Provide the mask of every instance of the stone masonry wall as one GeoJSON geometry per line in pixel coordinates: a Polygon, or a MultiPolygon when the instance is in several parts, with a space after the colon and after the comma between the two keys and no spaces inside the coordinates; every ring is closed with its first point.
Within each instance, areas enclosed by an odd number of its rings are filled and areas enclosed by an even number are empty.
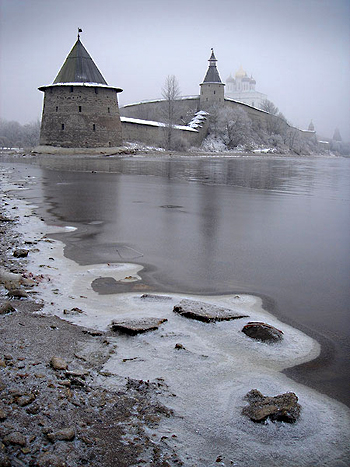
{"type": "MultiPolygon", "coordinates": [[[[164,100],[156,100],[152,101],[148,101],[127,105],[120,108],[120,112],[121,116],[136,118],[161,122],[165,122],[166,113],[164,110],[164,100]]],[[[179,99],[177,102],[176,111],[176,124],[186,124],[199,109],[199,99],[197,95],[196,97],[191,97],[179,99]]]]}
{"type": "Polygon", "coordinates": [[[79,148],[114,147],[122,145],[122,132],[116,91],[111,88],[83,86],[53,86],[45,88],[45,93],[40,138],[40,145],[54,146],[68,148],[79,148]]]}
{"type": "Polygon", "coordinates": [[[210,107],[214,105],[223,106],[224,104],[224,83],[202,83],[200,86],[200,109],[207,111],[211,108],[210,107]]]}
{"type": "MultiPolygon", "coordinates": [[[[166,129],[164,126],[154,125],[150,122],[145,121],[138,123],[134,121],[128,121],[128,118],[121,117],[122,122],[123,140],[129,142],[141,142],[151,146],[164,146],[166,139],[166,129]]],[[[200,145],[203,138],[203,136],[200,131],[193,131],[174,127],[172,130],[174,139],[182,139],[186,141],[189,146],[196,146],[200,145]]]]}

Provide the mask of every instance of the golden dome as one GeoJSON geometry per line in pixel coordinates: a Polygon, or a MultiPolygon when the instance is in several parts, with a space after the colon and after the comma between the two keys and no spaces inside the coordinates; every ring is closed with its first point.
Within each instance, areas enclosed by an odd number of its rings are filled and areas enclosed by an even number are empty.
{"type": "Polygon", "coordinates": [[[235,74],[235,78],[243,78],[248,75],[246,73],[243,69],[241,65],[240,68],[235,74]]]}

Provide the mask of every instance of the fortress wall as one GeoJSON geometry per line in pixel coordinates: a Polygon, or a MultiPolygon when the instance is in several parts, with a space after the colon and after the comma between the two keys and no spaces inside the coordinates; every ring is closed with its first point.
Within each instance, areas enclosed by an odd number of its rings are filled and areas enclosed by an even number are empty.
{"type": "MultiPolygon", "coordinates": [[[[151,146],[164,146],[167,128],[156,122],[132,119],[128,120],[128,118],[121,117],[123,140],[125,142],[141,142],[151,146]]],[[[174,140],[179,138],[186,141],[189,146],[196,146],[200,144],[203,138],[203,137],[199,131],[187,129],[184,127],[175,126],[172,130],[174,140]]]]}
{"type": "MultiPolygon", "coordinates": [[[[155,127],[149,124],[147,116],[154,115],[159,122],[162,114],[161,111],[163,101],[159,100],[155,101],[149,101],[128,105],[121,108],[121,115],[137,119],[143,118],[147,121],[141,124],[122,122],[123,130],[123,137],[124,141],[137,141],[152,145],[163,146],[165,137],[165,129],[161,127],[155,127]]],[[[311,139],[314,135],[314,133],[299,130],[291,126],[284,120],[278,117],[244,103],[239,102],[229,98],[225,98],[223,104],[227,108],[235,109],[240,108],[244,110],[250,118],[256,127],[262,128],[269,133],[293,129],[299,132],[301,137],[311,139]]],[[[202,128],[198,128],[198,132],[193,134],[187,131],[174,129],[174,137],[180,137],[186,140],[189,146],[199,146],[207,135],[209,123],[208,119],[204,124],[202,128]]],[[[199,96],[180,99],[178,101],[180,112],[185,115],[188,111],[193,114],[199,110],[199,96]]]]}
{"type": "MultiPolygon", "coordinates": [[[[120,108],[120,112],[121,116],[140,119],[164,122],[165,120],[166,114],[164,110],[164,105],[165,101],[161,99],[158,100],[141,102],[124,106],[120,108]]],[[[177,100],[176,104],[177,124],[184,124],[192,118],[188,115],[192,115],[199,110],[199,95],[194,97],[184,98],[177,100]]]]}
{"type": "Polygon", "coordinates": [[[102,87],[66,86],[52,86],[45,89],[43,112],[40,137],[40,145],[54,146],[68,148],[76,147],[77,148],[114,147],[122,145],[122,131],[116,90],[102,87]]]}
{"type": "Polygon", "coordinates": [[[225,102],[224,103],[226,107],[234,109],[241,108],[242,108],[253,121],[258,122],[261,124],[265,124],[266,123],[266,119],[271,115],[266,112],[261,110],[260,110],[243,103],[233,100],[234,99],[225,98],[225,102]]]}

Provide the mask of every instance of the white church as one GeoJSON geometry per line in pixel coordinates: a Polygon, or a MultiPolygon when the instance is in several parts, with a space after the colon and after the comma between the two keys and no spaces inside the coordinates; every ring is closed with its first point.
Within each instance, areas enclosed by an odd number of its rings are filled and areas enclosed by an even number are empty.
{"type": "Polygon", "coordinates": [[[249,105],[256,108],[260,108],[261,102],[267,99],[267,95],[262,93],[255,90],[256,82],[254,78],[248,76],[245,70],[241,66],[239,70],[235,74],[234,79],[231,74],[226,80],[225,93],[225,97],[230,98],[235,100],[249,105]]]}

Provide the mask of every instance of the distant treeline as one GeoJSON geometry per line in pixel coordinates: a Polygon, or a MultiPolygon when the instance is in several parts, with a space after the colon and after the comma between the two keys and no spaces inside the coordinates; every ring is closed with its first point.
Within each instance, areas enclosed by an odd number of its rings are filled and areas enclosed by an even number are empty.
{"type": "Polygon", "coordinates": [[[8,121],[0,118],[0,148],[31,148],[36,146],[39,144],[40,126],[40,121],[33,122],[23,125],[16,121],[8,121]]]}

